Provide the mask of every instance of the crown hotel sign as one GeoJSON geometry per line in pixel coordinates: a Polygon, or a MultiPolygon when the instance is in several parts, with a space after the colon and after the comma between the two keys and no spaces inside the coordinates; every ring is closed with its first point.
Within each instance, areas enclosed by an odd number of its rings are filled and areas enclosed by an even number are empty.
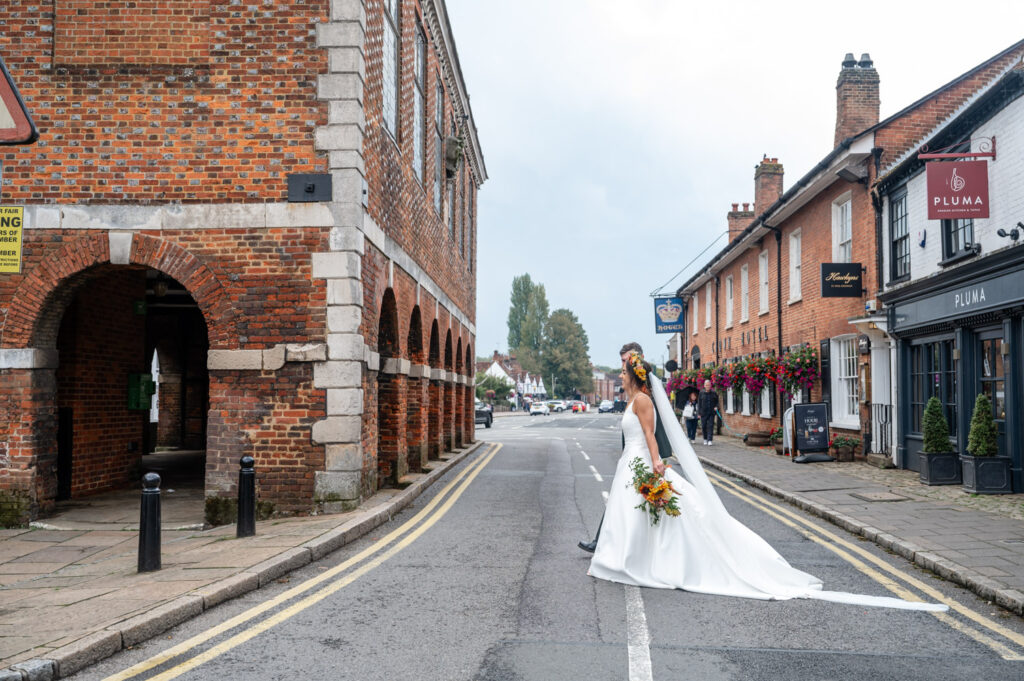
{"type": "Polygon", "coordinates": [[[662,297],[654,299],[656,322],[656,333],[674,333],[684,331],[684,324],[682,318],[683,307],[681,298],[675,297],[662,297]]]}
{"type": "Polygon", "coordinates": [[[930,162],[926,164],[928,204],[928,220],[973,219],[989,217],[989,194],[987,170],[987,161],[983,160],[950,162],[930,162]]]}

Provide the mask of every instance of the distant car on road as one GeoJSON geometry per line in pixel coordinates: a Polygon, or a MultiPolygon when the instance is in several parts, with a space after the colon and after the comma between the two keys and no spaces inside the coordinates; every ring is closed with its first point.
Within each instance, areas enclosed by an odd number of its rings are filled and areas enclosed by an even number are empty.
{"type": "Polygon", "coordinates": [[[572,404],[572,413],[583,413],[586,411],[587,407],[586,403],[579,401],[573,401],[572,404]]]}
{"type": "Polygon", "coordinates": [[[565,401],[559,400],[550,400],[546,402],[546,404],[550,410],[557,413],[563,412],[567,409],[567,405],[565,401]]]}
{"type": "Polygon", "coordinates": [[[614,403],[610,400],[603,400],[598,407],[598,413],[609,413],[614,411],[614,403]]]}
{"type": "Polygon", "coordinates": [[[537,414],[546,415],[550,415],[551,410],[546,403],[540,402],[535,402],[530,405],[529,415],[532,416],[537,414]]]}
{"type": "Polygon", "coordinates": [[[493,408],[494,407],[478,400],[475,403],[475,424],[484,424],[485,428],[490,428],[493,421],[493,408]]]}

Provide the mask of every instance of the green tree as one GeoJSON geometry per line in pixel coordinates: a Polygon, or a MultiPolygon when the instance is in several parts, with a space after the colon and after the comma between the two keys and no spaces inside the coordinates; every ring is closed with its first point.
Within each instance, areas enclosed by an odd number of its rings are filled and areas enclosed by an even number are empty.
{"type": "Polygon", "coordinates": [[[513,278],[512,286],[511,301],[508,318],[508,347],[511,352],[520,347],[522,336],[522,327],[534,290],[534,285],[529,273],[513,278]]]}
{"type": "Polygon", "coordinates": [[[573,391],[581,393],[590,392],[593,388],[593,377],[589,354],[589,341],[586,333],[573,312],[565,308],[552,311],[545,328],[541,356],[543,368],[543,376],[548,391],[561,395],[573,391]]]}

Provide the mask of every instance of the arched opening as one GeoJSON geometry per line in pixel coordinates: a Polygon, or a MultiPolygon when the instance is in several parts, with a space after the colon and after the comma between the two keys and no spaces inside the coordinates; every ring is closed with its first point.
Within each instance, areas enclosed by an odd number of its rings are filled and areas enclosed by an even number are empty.
{"type": "Polygon", "coordinates": [[[447,373],[447,379],[444,383],[444,399],[442,411],[443,424],[444,450],[449,451],[453,450],[454,438],[455,408],[454,391],[454,385],[451,374],[453,370],[453,347],[451,330],[447,329],[444,347],[444,368],[447,373]]]}
{"type": "MultiPolygon", "coordinates": [[[[454,416],[455,420],[454,429],[454,444],[455,448],[462,447],[465,442],[465,423],[466,403],[464,385],[453,381],[454,401],[454,416]]],[[[462,345],[462,340],[460,336],[457,341],[454,360],[455,360],[455,374],[460,380],[464,380],[462,345]]]]}
{"type": "Polygon", "coordinates": [[[465,415],[465,423],[466,443],[472,443],[475,439],[475,376],[476,372],[475,367],[475,358],[471,349],[471,345],[467,342],[465,353],[465,361],[467,380],[465,391],[467,409],[465,415]]]}
{"type": "Polygon", "coordinates": [[[381,366],[377,376],[378,430],[377,462],[379,486],[396,484],[406,468],[405,441],[406,420],[402,396],[405,389],[405,376],[398,373],[395,360],[400,357],[399,330],[396,299],[392,289],[387,289],[383,296],[378,323],[377,343],[381,366]]]}
{"type": "Polygon", "coordinates": [[[159,472],[163,494],[162,522],[174,526],[203,524],[209,382],[206,366],[210,338],[203,315],[186,286],[163,273],[145,266],[102,264],[69,277],[54,292],[43,309],[33,339],[40,347],[52,342],[58,353],[51,401],[56,412],[54,437],[56,441],[54,525],[86,518],[96,522],[98,508],[111,523],[137,522],[139,480],[143,472],[159,472]]]}
{"type": "Polygon", "coordinates": [[[415,306],[411,315],[407,340],[409,359],[412,365],[408,382],[408,388],[406,433],[409,469],[415,471],[420,471],[428,459],[427,435],[425,426],[427,419],[429,376],[424,377],[420,371],[426,361],[424,350],[420,307],[415,306]]]}
{"type": "Polygon", "coordinates": [[[696,369],[700,368],[701,364],[701,356],[700,349],[698,345],[694,345],[691,351],[691,368],[696,369]]]}
{"type": "Polygon", "coordinates": [[[429,341],[427,361],[432,373],[429,382],[429,397],[427,433],[429,459],[438,459],[443,449],[442,426],[443,398],[444,394],[443,383],[434,372],[441,369],[441,362],[439,332],[437,320],[432,321],[429,341]]]}

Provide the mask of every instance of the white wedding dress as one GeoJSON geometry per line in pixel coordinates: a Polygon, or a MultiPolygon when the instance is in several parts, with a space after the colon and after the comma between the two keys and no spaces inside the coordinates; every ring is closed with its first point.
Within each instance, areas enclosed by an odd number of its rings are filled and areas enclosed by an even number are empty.
{"type": "Polygon", "coordinates": [[[946,610],[948,606],[881,597],[823,591],[821,580],[789,565],[765,540],[735,519],[726,511],[677,421],[658,378],[652,377],[652,391],[658,418],[664,418],[666,434],[683,471],[682,476],[670,468],[665,475],[679,494],[680,517],[663,515],[657,525],[652,525],[646,511],[635,508],[643,499],[633,488],[630,462],[638,456],[651,469],[651,458],[638,417],[629,403],[621,423],[625,443],[608,496],[606,512],[588,574],[605,580],[643,587],[678,589],[696,592],[768,600],[807,598],[865,605],[921,610],[946,610]]]}

